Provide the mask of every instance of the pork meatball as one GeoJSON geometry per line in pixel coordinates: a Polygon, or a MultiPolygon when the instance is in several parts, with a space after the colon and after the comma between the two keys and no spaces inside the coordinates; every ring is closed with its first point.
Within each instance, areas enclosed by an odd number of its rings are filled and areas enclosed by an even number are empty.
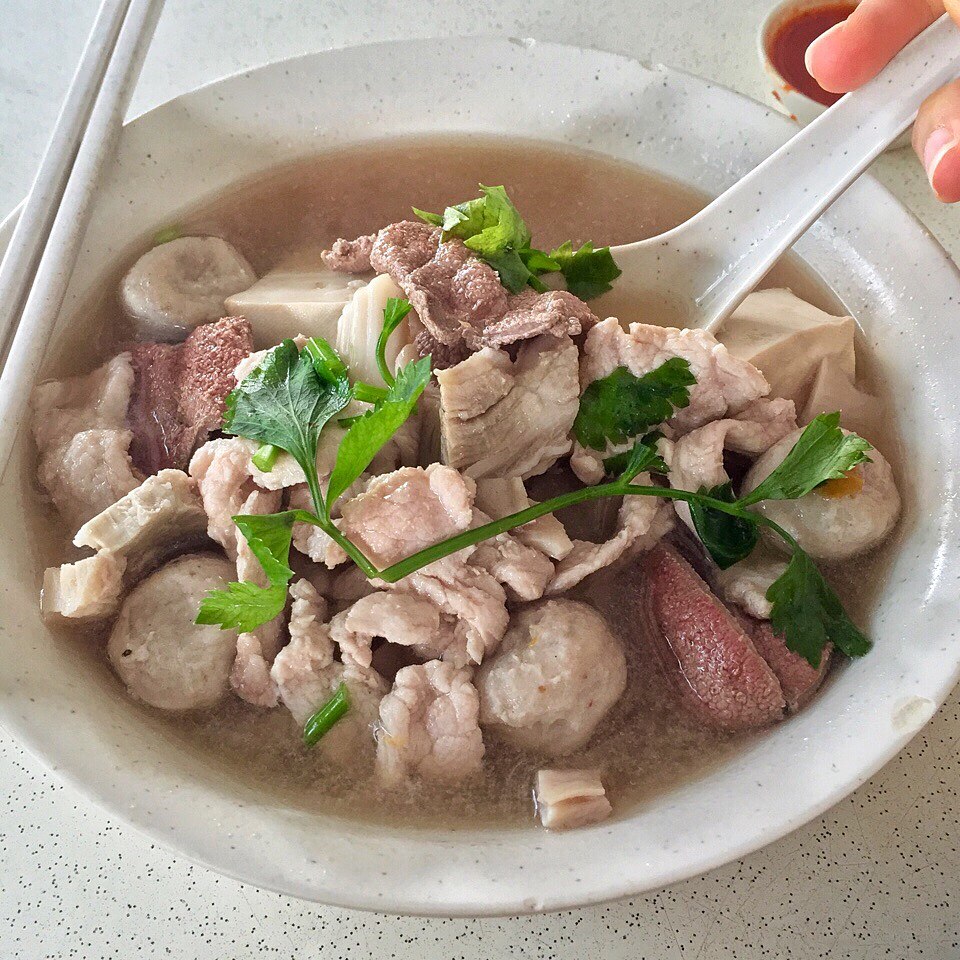
{"type": "MultiPolygon", "coordinates": [[[[803,549],[813,557],[826,560],[841,560],[867,551],[881,543],[894,528],[900,512],[901,502],[890,465],[877,449],[868,452],[871,461],[857,466],[844,478],[828,482],[800,499],[789,501],[763,501],[756,509],[780,525],[797,540],[803,549]]],[[[800,437],[801,428],[775,444],[755,462],[745,478],[743,492],[750,492],[781,463],[800,437]]],[[[765,530],[764,534],[779,550],[790,550],[783,540],[771,530],[765,530]]]]}
{"type": "Polygon", "coordinates": [[[237,633],[214,625],[194,624],[202,597],[235,578],[235,567],[225,559],[209,554],[190,554],[168,563],[139,584],[124,601],[107,645],[108,659],[132,696],[160,709],[179,711],[213,706],[227,693],[229,677],[237,647],[237,633]]]}
{"type": "Polygon", "coordinates": [[[509,743],[548,756],[561,756],[574,752],[587,742],[604,716],[622,695],[628,678],[622,646],[599,614],[585,603],[560,598],[530,606],[515,614],[497,654],[483,663],[477,674],[481,725],[509,743]]]}

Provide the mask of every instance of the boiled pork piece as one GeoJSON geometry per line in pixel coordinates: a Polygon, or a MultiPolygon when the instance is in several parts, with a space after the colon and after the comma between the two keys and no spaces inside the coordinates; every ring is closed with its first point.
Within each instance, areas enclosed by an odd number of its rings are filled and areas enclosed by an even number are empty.
{"type": "Polygon", "coordinates": [[[74,538],[74,545],[125,558],[128,578],[136,579],[177,553],[199,546],[206,537],[207,518],[194,480],[180,470],[165,470],[146,478],[141,484],[81,527],[74,538]]]}
{"type": "MultiPolygon", "coordinates": [[[[222,546],[236,567],[236,579],[267,586],[266,575],[232,519],[233,515],[270,514],[281,509],[282,492],[263,490],[256,485],[250,474],[250,458],[256,445],[238,437],[206,442],[192,457],[189,470],[196,483],[207,518],[207,535],[222,546]]],[[[250,634],[241,634],[237,640],[235,661],[230,680],[234,690],[243,699],[258,706],[271,707],[277,703],[277,690],[269,675],[270,665],[279,649],[283,615],[277,617],[250,634]]]]}
{"type": "Polygon", "coordinates": [[[523,479],[543,472],[571,449],[570,431],[579,408],[578,349],[568,337],[542,336],[522,343],[515,361],[503,350],[483,349],[458,365],[436,373],[440,386],[442,460],[473,478],[519,476],[523,479]]]}
{"type": "Polygon", "coordinates": [[[435,368],[443,368],[460,358],[455,351],[496,347],[546,334],[556,337],[574,336],[598,321],[585,303],[566,291],[539,293],[529,289],[511,296],[502,284],[496,271],[470,251],[460,239],[442,240],[440,229],[421,222],[403,221],[381,228],[370,246],[369,264],[365,255],[369,237],[352,241],[340,240],[323,256],[326,264],[335,269],[369,268],[390,276],[405,293],[430,339],[416,338],[422,354],[431,353],[435,359],[435,368]],[[449,357],[442,348],[454,351],[449,357]]]}
{"type": "Polygon", "coordinates": [[[441,613],[435,604],[424,598],[394,591],[378,591],[359,599],[346,610],[333,617],[329,626],[330,637],[339,648],[344,662],[363,668],[371,667],[373,660],[373,642],[375,638],[381,638],[391,644],[409,648],[423,660],[439,659],[455,638],[453,618],[441,613]]]}
{"type": "Polygon", "coordinates": [[[340,529],[377,566],[381,569],[431,545],[469,528],[473,519],[474,482],[447,465],[433,464],[425,468],[407,467],[371,480],[363,493],[342,504],[340,529]]]}
{"type": "Polygon", "coordinates": [[[641,579],[632,601],[637,605],[637,621],[654,661],[673,687],[682,703],[709,725],[731,730],[741,730],[766,725],[781,718],[786,705],[784,695],[776,674],[759,653],[750,635],[674,548],[661,542],[639,560],[636,571],[641,579]]]}
{"type": "Polygon", "coordinates": [[[541,769],[537,775],[535,789],[537,811],[544,827],[551,830],[562,830],[578,828],[602,821],[610,815],[612,809],[602,784],[599,770],[567,770],[541,769]]]}
{"type": "Polygon", "coordinates": [[[128,415],[134,438],[131,451],[134,462],[144,473],[151,474],[165,468],[185,468],[194,450],[222,425],[226,397],[235,385],[234,371],[238,363],[253,350],[251,327],[244,318],[229,317],[196,327],[182,344],[142,343],[133,345],[130,349],[136,379],[128,415]]]}
{"type": "Polygon", "coordinates": [[[430,661],[424,664],[406,667],[398,671],[392,689],[381,701],[379,709],[380,721],[377,733],[377,770],[385,783],[396,786],[412,778],[453,782],[463,779],[479,769],[485,751],[478,721],[479,701],[477,692],[470,680],[470,672],[439,661],[430,661]]]}
{"type": "MultiPolygon", "coordinates": [[[[715,421],[681,436],[675,443],[661,442],[669,468],[669,483],[676,489],[696,492],[703,488],[711,489],[730,481],[724,462],[724,452],[728,450],[757,457],[797,428],[793,401],[778,399],[762,399],[755,402],[735,417],[715,421]]],[[[693,530],[689,506],[681,501],[675,501],[675,507],[680,518],[693,530]]]]}
{"type": "Polygon", "coordinates": [[[588,604],[563,598],[521,608],[513,617],[498,652],[482,664],[476,676],[482,726],[513,745],[548,756],[562,756],[573,752],[586,744],[600,722],[621,696],[627,681],[626,661],[620,641],[612,634],[604,619],[588,604]]]}
{"type": "MultiPolygon", "coordinates": [[[[494,578],[505,587],[511,600],[532,601],[542,597],[555,572],[554,564],[544,553],[527,545],[510,533],[504,533],[480,543],[470,558],[471,564],[488,571],[494,578]]],[[[477,521],[474,526],[482,525],[491,519],[476,510],[477,521]]]]}
{"type": "Polygon", "coordinates": [[[377,720],[379,703],[389,687],[376,671],[351,663],[341,663],[334,660],[335,646],[326,623],[326,602],[306,580],[300,579],[289,588],[292,604],[289,627],[290,641],[276,656],[270,671],[281,701],[288,709],[300,731],[308,719],[332,697],[342,682],[346,687],[350,706],[348,711],[315,746],[327,759],[340,765],[372,766],[375,753],[373,727],[377,720]]]}
{"type": "MultiPolygon", "coordinates": [[[[528,497],[523,481],[520,477],[484,478],[477,481],[476,506],[494,520],[519,512],[537,502],[528,497]]],[[[574,548],[574,544],[568,535],[562,522],[555,515],[547,514],[511,531],[512,536],[523,544],[536,550],[552,560],[563,560],[574,548]]]]}
{"type": "Polygon", "coordinates": [[[132,431],[94,429],[79,432],[64,445],[42,456],[39,464],[38,477],[59,512],[71,527],[78,527],[106,509],[139,484],[142,475],[135,471],[128,452],[132,438],[132,431]]]}
{"type": "Polygon", "coordinates": [[[132,437],[127,427],[127,413],[134,381],[134,373],[129,353],[121,353],[87,375],[43,382],[37,385],[32,396],[32,430],[39,453],[38,476],[56,507],[74,529],[109,506],[139,483],[128,453],[132,437]]]}
{"type": "MultiPolygon", "coordinates": [[[[671,436],[679,435],[723,417],[733,417],[769,392],[769,384],[757,368],[733,355],[710,333],[697,329],[681,329],[634,323],[625,331],[615,318],[608,318],[591,329],[586,338],[579,370],[581,391],[585,391],[590,384],[607,376],[622,366],[638,377],[650,373],[672,358],[679,357],[687,360],[696,383],[689,391],[689,405],[676,411],[667,424],[671,436]]],[[[570,465],[585,483],[596,483],[603,474],[602,460],[615,451],[596,451],[583,448],[577,442],[570,465]]]]}
{"type": "MultiPolygon", "coordinates": [[[[555,574],[546,591],[548,595],[557,595],[565,592],[598,570],[648,549],[669,532],[675,522],[673,508],[656,497],[626,496],[618,510],[615,531],[611,538],[600,543],[583,540],[573,540],[573,548],[562,561],[556,564],[555,574]]],[[[632,482],[637,485],[647,485],[652,481],[648,473],[640,473],[632,482]]]]}
{"type": "Polygon", "coordinates": [[[222,630],[217,625],[199,625],[194,622],[201,600],[209,591],[221,588],[234,577],[234,566],[225,559],[208,554],[190,554],[172,561],[143,580],[125,599],[107,643],[107,654],[114,669],[132,696],[160,709],[178,711],[215,706],[227,693],[229,673],[236,654],[237,636],[234,631],[222,630]]]}
{"type": "MultiPolygon", "coordinates": [[[[766,597],[769,587],[786,571],[787,561],[761,541],[749,556],[724,570],[713,568],[708,575],[711,581],[727,602],[737,605],[752,617],[769,621],[772,604],[766,597]]],[[[711,566],[709,559],[705,558],[704,563],[711,566]]]]}
{"type": "Polygon", "coordinates": [[[104,553],[45,570],[41,598],[41,612],[45,618],[56,618],[88,620],[103,618],[112,614],[120,603],[126,562],[123,558],[104,553]]]}

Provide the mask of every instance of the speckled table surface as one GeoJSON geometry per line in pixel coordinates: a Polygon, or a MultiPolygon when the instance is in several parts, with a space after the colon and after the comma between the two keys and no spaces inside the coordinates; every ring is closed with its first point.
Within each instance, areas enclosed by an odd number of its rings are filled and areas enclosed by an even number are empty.
{"type": "MultiPolygon", "coordinates": [[[[327,909],[256,889],[192,866],[115,822],[49,774],[8,737],[0,733],[0,958],[136,958],[359,957],[484,958],[496,957],[713,958],[960,958],[960,699],[956,694],[899,757],[847,800],[781,842],[736,863],[649,896],[595,908],[541,917],[478,921],[400,919],[327,909]]],[[[765,92],[754,54],[754,31],[770,0],[704,3],[700,0],[506,0],[484,5],[438,0],[299,3],[295,0],[168,0],[132,107],[133,113],[233,71],[302,52],[381,39],[491,31],[604,48],[689,69],[761,99],[765,92]]],[[[25,192],[95,12],[96,0],[0,0],[0,213],[12,207],[25,192]]],[[[929,199],[924,178],[907,150],[883,157],[874,172],[923,219],[955,257],[960,253],[960,213],[929,199]]]]}

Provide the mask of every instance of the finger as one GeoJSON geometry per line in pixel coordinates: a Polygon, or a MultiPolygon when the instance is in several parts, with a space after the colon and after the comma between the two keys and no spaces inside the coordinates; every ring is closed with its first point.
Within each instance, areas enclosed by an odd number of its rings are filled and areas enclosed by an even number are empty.
{"type": "Polygon", "coordinates": [[[913,145],[925,169],[932,188],[940,200],[952,203],[960,201],[960,79],[947,85],[927,99],[921,107],[913,132],[913,145]]]}
{"type": "Polygon", "coordinates": [[[845,21],[833,27],[818,38],[807,48],[805,59],[807,69],[823,88],[831,92],[842,93],[855,89],[877,74],[899,50],[944,12],[944,0],[863,0],[845,21]]]}

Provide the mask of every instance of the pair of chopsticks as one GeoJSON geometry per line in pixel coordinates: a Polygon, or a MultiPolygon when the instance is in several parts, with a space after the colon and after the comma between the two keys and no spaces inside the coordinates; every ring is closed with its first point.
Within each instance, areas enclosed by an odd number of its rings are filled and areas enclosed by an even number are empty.
{"type": "Polygon", "coordinates": [[[89,209],[102,169],[113,155],[122,122],[163,4],[163,0],[103,0],[30,191],[22,209],[0,269],[0,360],[9,357],[0,374],[0,425],[8,425],[0,434],[0,477],[5,469],[18,431],[12,427],[21,420],[30,392],[14,385],[33,384],[64,299],[83,236],[89,209]]]}

